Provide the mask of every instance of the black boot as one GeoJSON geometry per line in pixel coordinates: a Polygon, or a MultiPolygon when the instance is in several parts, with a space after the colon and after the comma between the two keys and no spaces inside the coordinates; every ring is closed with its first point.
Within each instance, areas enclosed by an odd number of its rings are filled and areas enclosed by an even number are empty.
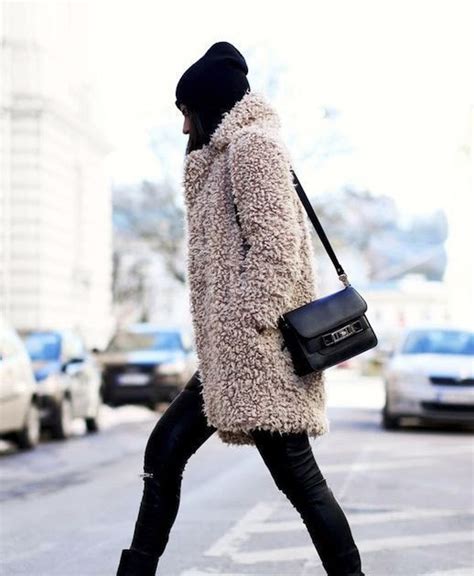
{"type": "Polygon", "coordinates": [[[132,548],[133,549],[123,549],[121,555],[120,561],[116,576],[155,576],[158,562],[158,558],[132,548]]]}

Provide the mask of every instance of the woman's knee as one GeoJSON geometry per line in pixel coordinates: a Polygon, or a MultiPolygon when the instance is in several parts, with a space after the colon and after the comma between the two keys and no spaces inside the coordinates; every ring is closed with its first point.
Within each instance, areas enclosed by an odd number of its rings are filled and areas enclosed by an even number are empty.
{"type": "Polygon", "coordinates": [[[172,438],[162,429],[155,429],[148,439],[144,454],[143,465],[144,473],[143,477],[148,477],[161,480],[167,476],[169,478],[176,475],[177,469],[172,449],[168,442],[172,438]]]}
{"type": "Polygon", "coordinates": [[[197,449],[211,431],[207,432],[201,412],[199,394],[196,390],[184,389],[167,409],[158,421],[148,439],[144,455],[144,472],[160,477],[174,479],[181,476],[188,459],[197,449]]]}
{"type": "Polygon", "coordinates": [[[152,474],[156,477],[161,477],[166,474],[169,477],[178,474],[182,465],[178,456],[182,451],[179,444],[183,441],[181,433],[182,424],[180,419],[176,419],[172,413],[165,412],[157,422],[147,441],[144,454],[143,466],[145,473],[152,474]]]}

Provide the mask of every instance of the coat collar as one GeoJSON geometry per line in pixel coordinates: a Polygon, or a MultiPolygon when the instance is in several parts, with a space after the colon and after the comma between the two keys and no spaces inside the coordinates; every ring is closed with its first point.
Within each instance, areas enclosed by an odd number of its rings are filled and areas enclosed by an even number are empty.
{"type": "Polygon", "coordinates": [[[273,107],[260,92],[249,91],[227,112],[223,116],[219,124],[213,133],[209,142],[197,150],[188,153],[185,157],[183,183],[186,203],[190,205],[194,200],[196,191],[200,189],[202,183],[209,171],[212,161],[219,152],[225,149],[225,147],[243,131],[257,127],[267,131],[278,131],[281,126],[280,118],[273,107]]]}
{"type": "Polygon", "coordinates": [[[220,123],[214,132],[210,140],[209,146],[219,150],[225,148],[235,136],[239,130],[245,128],[254,123],[263,123],[267,128],[280,129],[280,120],[272,106],[261,93],[254,91],[249,91],[234,106],[230,111],[224,114],[220,123]]]}
{"type": "Polygon", "coordinates": [[[187,154],[185,158],[184,175],[184,187],[190,191],[198,186],[201,179],[205,173],[215,155],[226,147],[240,132],[257,125],[266,130],[278,130],[281,126],[281,122],[274,108],[259,91],[248,91],[228,112],[224,113],[221,121],[212,135],[208,144],[187,154]]]}

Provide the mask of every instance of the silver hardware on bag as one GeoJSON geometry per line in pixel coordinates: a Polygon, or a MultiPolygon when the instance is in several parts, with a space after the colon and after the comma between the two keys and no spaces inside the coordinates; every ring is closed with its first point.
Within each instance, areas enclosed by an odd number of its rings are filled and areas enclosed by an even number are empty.
{"type": "Polygon", "coordinates": [[[338,276],[339,280],[345,285],[343,286],[350,286],[350,282],[347,276],[347,274],[343,273],[338,276]]]}
{"type": "Polygon", "coordinates": [[[354,334],[361,332],[363,329],[361,322],[357,320],[339,329],[329,333],[322,335],[322,340],[326,346],[330,346],[354,334]]]}

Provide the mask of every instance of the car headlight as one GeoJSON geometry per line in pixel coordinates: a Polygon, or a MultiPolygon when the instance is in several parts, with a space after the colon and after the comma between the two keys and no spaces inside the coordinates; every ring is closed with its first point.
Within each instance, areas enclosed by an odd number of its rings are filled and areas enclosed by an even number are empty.
{"type": "Polygon", "coordinates": [[[181,372],[185,369],[185,365],[184,361],[175,361],[177,362],[163,363],[155,367],[155,372],[162,375],[173,375],[177,374],[181,372]]]}

